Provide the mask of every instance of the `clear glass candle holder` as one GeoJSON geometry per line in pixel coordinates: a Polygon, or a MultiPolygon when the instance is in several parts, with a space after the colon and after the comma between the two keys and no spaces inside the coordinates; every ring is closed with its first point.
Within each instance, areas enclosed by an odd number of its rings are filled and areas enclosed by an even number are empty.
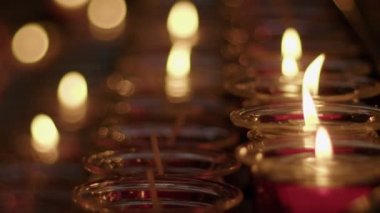
{"type": "MultiPolygon", "coordinates": [[[[285,104],[268,105],[244,108],[231,112],[230,117],[234,125],[252,130],[249,135],[250,139],[255,140],[259,140],[265,138],[304,136],[309,136],[314,134],[315,130],[304,128],[305,124],[301,103],[289,103],[285,104]]],[[[332,136],[341,136],[347,138],[364,138],[376,140],[380,126],[380,111],[378,108],[359,105],[340,104],[330,103],[316,102],[316,107],[320,121],[320,125],[324,126],[328,129],[332,136]]]]}
{"type": "Polygon", "coordinates": [[[266,194],[265,201],[260,198],[258,202],[269,203],[286,212],[303,212],[307,209],[310,212],[346,212],[355,201],[369,194],[373,188],[380,184],[380,170],[378,166],[380,162],[380,145],[371,142],[356,140],[332,140],[334,154],[331,159],[320,160],[315,157],[314,150],[314,142],[306,141],[301,138],[282,138],[284,139],[271,140],[265,141],[265,145],[261,143],[248,143],[236,149],[236,155],[239,160],[250,166],[255,182],[262,193],[266,194]]]}
{"type": "MultiPolygon", "coordinates": [[[[223,183],[197,179],[172,177],[157,177],[154,184],[157,191],[157,195],[160,205],[161,212],[224,212],[238,205],[242,200],[243,196],[240,190],[230,185],[223,183]]],[[[149,185],[145,177],[138,177],[136,178],[126,178],[106,179],[88,183],[76,187],[73,192],[73,198],[74,202],[86,210],[95,211],[118,212],[154,212],[149,185]]]]}
{"type": "MultiPolygon", "coordinates": [[[[237,161],[233,155],[223,152],[208,151],[183,148],[160,148],[160,157],[165,175],[181,177],[188,177],[208,179],[218,179],[235,172],[240,168],[240,162],[237,161]]],[[[116,176],[131,177],[144,175],[147,167],[157,168],[155,163],[154,154],[150,148],[128,148],[130,149],[118,150],[110,150],[94,154],[84,158],[84,165],[86,170],[93,174],[103,176],[116,176]]]]}

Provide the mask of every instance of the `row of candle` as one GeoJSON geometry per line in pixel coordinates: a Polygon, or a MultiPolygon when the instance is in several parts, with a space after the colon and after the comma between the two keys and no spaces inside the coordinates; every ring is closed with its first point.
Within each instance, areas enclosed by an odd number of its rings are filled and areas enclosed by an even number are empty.
{"type": "MultiPolygon", "coordinates": [[[[332,40],[326,42],[321,39],[312,39],[307,47],[311,52],[302,53],[300,40],[297,31],[293,28],[286,29],[282,38],[281,55],[277,54],[279,50],[273,50],[274,37],[266,39],[258,33],[249,36],[243,28],[232,32],[231,36],[240,38],[245,33],[248,37],[244,38],[245,50],[238,51],[234,61],[228,58],[230,64],[225,68],[227,79],[224,87],[231,93],[243,99],[243,108],[230,112],[231,120],[237,126],[249,129],[248,137],[251,141],[236,148],[236,157],[251,168],[258,210],[282,212],[332,212],[363,211],[362,207],[371,208],[367,198],[378,184],[379,173],[377,167],[379,156],[378,134],[380,109],[362,104],[367,98],[379,96],[379,82],[368,77],[370,66],[360,57],[361,49],[350,43],[349,39],[342,39],[341,44],[332,40]],[[313,45],[320,47],[328,52],[327,57],[320,55],[309,64],[304,72],[298,72],[298,66],[304,66],[305,61],[311,61],[308,54],[315,55],[312,49],[313,45]]],[[[317,29],[310,31],[323,33],[328,32],[320,29],[339,26],[334,21],[319,28],[317,21],[313,21],[311,13],[308,20],[302,20],[307,27],[312,26],[317,29]]],[[[278,29],[272,23],[263,26],[257,25],[255,30],[259,31],[260,27],[266,27],[269,33],[278,29]]],[[[263,18],[265,23],[270,15],[263,17],[255,13],[249,15],[263,18]]],[[[236,45],[233,39],[226,42],[226,46],[236,45]]],[[[304,37],[312,38],[314,34],[305,32],[304,37]]],[[[293,24],[300,20],[293,17],[282,17],[292,19],[293,24]]],[[[336,34],[343,38],[348,36],[344,34],[336,34]]],[[[240,7],[240,4],[236,4],[229,7],[240,7]]],[[[242,1],[245,6],[249,1],[242,1]]]]}
{"type": "Polygon", "coordinates": [[[238,134],[228,129],[221,117],[225,112],[220,108],[195,97],[196,80],[194,74],[190,75],[191,65],[191,50],[197,40],[198,17],[196,7],[189,1],[179,1],[173,6],[168,18],[168,29],[172,43],[172,47],[167,57],[166,73],[164,78],[159,77],[153,78],[154,82],[149,82],[146,75],[153,76],[150,69],[148,74],[139,70],[135,59],[141,60],[142,64],[151,59],[158,60],[161,55],[148,56],[143,54],[139,55],[127,55],[120,60],[120,69],[132,66],[134,70],[118,70],[108,78],[106,83],[111,92],[113,101],[109,111],[100,125],[95,143],[103,151],[84,157],[84,167],[91,175],[91,181],[76,187],[73,193],[73,201],[86,210],[151,212],[185,211],[194,212],[223,212],[236,206],[241,202],[243,195],[239,189],[224,182],[223,177],[239,170],[240,164],[231,153],[225,152],[238,142],[238,134]],[[159,82],[165,84],[164,90],[167,100],[162,99],[155,86],[159,82]]]}

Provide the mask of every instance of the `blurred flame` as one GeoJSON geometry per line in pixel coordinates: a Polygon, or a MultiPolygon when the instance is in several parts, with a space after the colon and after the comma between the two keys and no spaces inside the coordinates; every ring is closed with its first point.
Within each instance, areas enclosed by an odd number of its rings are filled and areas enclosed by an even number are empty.
{"type": "Polygon", "coordinates": [[[191,46],[186,43],[178,43],[178,42],[173,45],[169,54],[166,67],[167,73],[165,80],[165,90],[167,95],[172,102],[182,102],[186,100],[191,92],[190,81],[189,76],[191,64],[191,46]]]}
{"type": "Polygon", "coordinates": [[[293,28],[287,28],[284,33],[282,38],[281,47],[282,56],[285,57],[291,57],[297,59],[301,58],[302,54],[302,49],[301,40],[299,35],[297,31],[293,28]]]}
{"type": "Polygon", "coordinates": [[[191,49],[190,45],[189,45],[185,43],[181,43],[177,42],[178,43],[173,44],[169,54],[166,67],[167,73],[169,76],[174,77],[183,77],[188,75],[190,71],[190,66],[191,49]]]}
{"type": "Polygon", "coordinates": [[[87,3],[89,1],[87,0],[54,0],[55,3],[64,8],[71,9],[76,9],[81,7],[87,3]]]}
{"type": "Polygon", "coordinates": [[[295,77],[299,71],[298,65],[297,63],[297,59],[301,58],[302,54],[302,50],[300,37],[297,31],[293,28],[287,28],[284,33],[282,39],[281,46],[282,58],[283,56],[282,63],[282,74],[287,77],[295,77]]]}
{"type": "Polygon", "coordinates": [[[87,12],[88,18],[91,24],[96,27],[100,29],[108,30],[116,28],[121,25],[124,21],[126,17],[127,13],[127,6],[124,0],[91,0],[89,3],[87,12]]]}
{"type": "Polygon", "coordinates": [[[333,150],[330,137],[327,131],[324,127],[319,127],[316,134],[315,147],[315,155],[317,160],[322,160],[331,159],[333,156],[333,150]]]}
{"type": "Polygon", "coordinates": [[[295,58],[291,57],[284,57],[282,60],[282,75],[286,76],[287,77],[294,77],[298,74],[299,70],[297,62],[295,58]]]}
{"type": "Polygon", "coordinates": [[[324,54],[320,54],[317,58],[313,60],[307,68],[304,75],[303,84],[303,90],[307,90],[310,91],[311,95],[318,95],[319,86],[320,74],[325,58],[325,56],[324,54]]]}
{"type": "Polygon", "coordinates": [[[49,38],[47,33],[45,29],[40,25],[36,23],[30,23],[23,26],[17,31],[13,37],[11,45],[13,55],[19,62],[28,64],[35,63],[41,60],[46,54],[48,50],[49,46],[49,38]]]}
{"type": "Polygon", "coordinates": [[[44,114],[37,114],[33,119],[31,123],[31,127],[30,127],[32,138],[32,146],[34,150],[38,153],[41,160],[47,163],[53,163],[57,160],[58,156],[57,146],[58,146],[60,136],[56,127],[54,123],[50,117],[44,114]]]}
{"type": "Polygon", "coordinates": [[[71,71],[64,75],[61,80],[58,87],[57,94],[60,105],[62,118],[66,121],[72,123],[78,122],[83,119],[86,113],[86,106],[88,93],[86,80],[81,73],[75,71],[71,71]]]}
{"type": "Polygon", "coordinates": [[[170,11],[167,22],[167,28],[169,32],[170,36],[171,36],[177,39],[189,39],[193,38],[196,34],[198,30],[199,20],[197,10],[193,3],[189,1],[179,1],[174,5],[170,11]]]}

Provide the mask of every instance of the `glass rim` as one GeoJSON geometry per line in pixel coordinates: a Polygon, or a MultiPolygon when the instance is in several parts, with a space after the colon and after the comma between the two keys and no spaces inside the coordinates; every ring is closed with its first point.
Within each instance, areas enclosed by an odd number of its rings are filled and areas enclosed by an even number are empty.
{"type": "MultiPolygon", "coordinates": [[[[173,203],[173,201],[182,201],[176,205],[179,207],[167,209],[176,213],[180,210],[188,211],[195,210],[200,208],[208,212],[225,211],[238,205],[243,200],[243,193],[236,187],[225,183],[200,179],[176,177],[165,176],[155,177],[155,185],[158,192],[164,189],[170,190],[163,196],[168,196],[170,197],[165,199],[161,197],[160,202],[164,207],[166,203],[173,203]],[[181,200],[182,195],[176,197],[174,192],[183,192],[198,193],[204,196],[208,194],[214,196],[219,196],[218,200],[206,201],[204,203],[198,202],[194,202],[191,200],[193,197],[181,200]]],[[[103,196],[105,193],[118,192],[125,190],[140,190],[149,191],[149,185],[145,176],[132,178],[124,177],[103,179],[87,183],[77,186],[74,188],[72,197],[73,201],[84,209],[92,211],[105,210],[111,210],[120,207],[124,210],[129,207],[130,211],[137,210],[133,205],[139,204],[145,207],[150,205],[152,208],[138,209],[139,212],[152,212],[153,210],[150,198],[134,198],[138,200],[125,200],[117,202],[113,205],[114,200],[107,200],[107,197],[103,196]],[[143,204],[136,202],[140,199],[143,204]],[[112,202],[109,204],[106,202],[112,202]]]]}
{"type": "MultiPolygon", "coordinates": [[[[241,164],[233,155],[228,153],[210,150],[190,150],[187,148],[177,148],[160,148],[160,153],[161,159],[164,169],[164,173],[167,175],[179,177],[188,177],[208,179],[216,179],[230,174],[236,171],[240,168],[241,164]],[[196,162],[197,160],[203,165],[209,164],[207,168],[193,166],[192,163],[196,162]],[[178,161],[182,161],[182,165],[177,165],[178,161]]],[[[146,168],[154,164],[154,157],[151,148],[136,147],[127,149],[102,151],[102,152],[93,154],[83,158],[84,167],[90,173],[98,175],[108,175],[130,177],[137,176],[145,174],[146,168]],[[133,161],[130,165],[128,169],[128,161],[133,161]]]]}
{"type": "MultiPolygon", "coordinates": [[[[267,122],[261,122],[259,117],[266,115],[287,115],[290,113],[297,113],[302,115],[302,103],[284,103],[282,104],[260,105],[261,106],[248,107],[235,110],[230,113],[230,118],[233,124],[239,127],[260,131],[268,131],[272,132],[277,131],[277,132],[286,131],[290,132],[294,131],[295,133],[304,132],[303,128],[304,124],[302,123],[267,122]]],[[[354,123],[342,122],[340,123],[328,122],[321,120],[320,125],[337,131],[358,130],[368,130],[369,127],[372,130],[376,130],[380,129],[380,109],[374,107],[361,105],[347,104],[331,103],[317,102],[315,103],[318,114],[327,113],[325,112],[342,114],[345,113],[359,113],[368,116],[370,122],[363,123],[361,122],[354,123]]]]}

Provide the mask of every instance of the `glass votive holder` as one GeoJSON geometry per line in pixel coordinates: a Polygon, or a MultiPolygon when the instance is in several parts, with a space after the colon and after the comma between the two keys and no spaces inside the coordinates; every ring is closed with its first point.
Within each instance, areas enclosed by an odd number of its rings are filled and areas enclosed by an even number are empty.
{"type": "MultiPolygon", "coordinates": [[[[243,196],[240,190],[228,184],[204,180],[188,178],[168,177],[156,177],[154,184],[157,192],[157,196],[161,212],[224,212],[238,205],[242,200],[243,196]]],[[[154,212],[154,208],[152,202],[152,196],[150,192],[150,187],[145,177],[136,177],[134,178],[122,178],[106,179],[88,183],[76,187],[73,192],[73,198],[74,202],[86,210],[94,211],[119,212],[154,212]]]]}
{"type": "Polygon", "coordinates": [[[193,149],[210,149],[215,150],[228,149],[238,143],[239,137],[239,132],[225,126],[211,125],[205,124],[187,123],[181,126],[176,127],[174,122],[146,122],[148,121],[128,124],[103,125],[98,131],[98,139],[96,140],[96,144],[107,149],[117,149],[129,147],[150,147],[152,134],[156,136],[160,147],[185,147],[193,149]]]}
{"type": "MultiPolygon", "coordinates": [[[[240,162],[237,161],[233,155],[223,152],[199,150],[184,148],[160,148],[160,152],[159,157],[162,163],[163,170],[165,175],[181,177],[187,177],[209,179],[218,179],[235,172],[240,168],[240,162]]],[[[148,148],[128,148],[130,149],[116,150],[110,150],[94,154],[84,159],[84,166],[86,170],[93,174],[101,176],[116,176],[131,177],[144,175],[147,167],[156,168],[156,160],[153,151],[148,148]]]]}
{"type": "MultiPolygon", "coordinates": [[[[276,104],[264,106],[250,107],[244,108],[231,112],[230,117],[234,125],[252,130],[249,135],[251,140],[259,141],[264,138],[273,138],[285,136],[287,137],[300,136],[309,136],[315,134],[314,130],[304,128],[304,118],[301,103],[287,103],[285,104],[276,104]]],[[[332,103],[316,102],[316,107],[321,125],[326,127],[332,134],[332,136],[350,138],[366,138],[369,140],[376,140],[380,129],[380,109],[373,107],[358,105],[340,104],[332,103]]]]}
{"type": "Polygon", "coordinates": [[[252,174],[256,179],[256,183],[263,193],[267,193],[266,201],[262,200],[257,202],[270,203],[285,212],[303,212],[306,210],[309,212],[346,212],[354,201],[359,198],[368,194],[375,187],[379,184],[380,172],[378,165],[380,162],[380,145],[366,141],[354,140],[332,140],[333,150],[333,155],[331,159],[317,159],[314,155],[314,142],[306,141],[302,139],[282,138],[284,139],[266,141],[265,145],[258,143],[250,143],[240,146],[236,151],[237,158],[251,167],[252,174]]]}

